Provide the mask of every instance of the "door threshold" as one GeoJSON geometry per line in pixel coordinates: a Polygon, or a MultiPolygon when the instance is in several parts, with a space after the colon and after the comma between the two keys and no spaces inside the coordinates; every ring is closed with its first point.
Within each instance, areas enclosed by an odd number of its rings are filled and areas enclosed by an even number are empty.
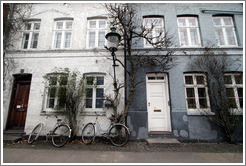
{"type": "Polygon", "coordinates": [[[147,134],[152,135],[171,135],[172,133],[173,132],[165,131],[151,131],[147,134]]]}

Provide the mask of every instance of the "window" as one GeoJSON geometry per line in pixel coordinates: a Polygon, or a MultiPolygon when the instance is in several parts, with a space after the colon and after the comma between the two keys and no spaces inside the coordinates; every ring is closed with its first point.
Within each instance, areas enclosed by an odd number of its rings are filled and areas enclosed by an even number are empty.
{"type": "Polygon", "coordinates": [[[209,99],[208,94],[208,90],[206,82],[206,76],[203,74],[185,74],[184,77],[186,92],[186,100],[188,111],[197,110],[208,110],[210,107],[209,99]]]}
{"type": "Polygon", "coordinates": [[[67,80],[68,78],[66,74],[55,74],[53,75],[49,75],[48,78],[48,85],[46,89],[47,89],[46,106],[47,109],[54,109],[58,110],[65,107],[66,93],[67,80]]]}
{"type": "Polygon", "coordinates": [[[54,32],[53,48],[58,49],[66,49],[71,47],[72,28],[73,21],[71,20],[58,20],[60,21],[55,21],[54,32]]]}
{"type": "Polygon", "coordinates": [[[88,109],[101,109],[105,106],[103,105],[104,95],[104,76],[97,76],[90,75],[86,76],[86,86],[87,84],[86,92],[86,96],[85,107],[88,109]]]}
{"type": "Polygon", "coordinates": [[[215,16],[214,15],[213,20],[215,31],[216,38],[218,42],[219,47],[220,46],[235,46],[237,45],[237,41],[236,36],[234,25],[232,17],[225,16],[221,17],[215,16]]]}
{"type": "Polygon", "coordinates": [[[90,48],[100,47],[104,47],[106,41],[105,37],[107,30],[107,24],[106,19],[91,19],[93,20],[88,20],[88,24],[87,41],[87,47],[90,48]]]}
{"type": "Polygon", "coordinates": [[[226,94],[228,102],[230,108],[237,109],[243,108],[243,78],[242,73],[228,73],[224,75],[224,79],[226,90],[226,94]]]}
{"type": "MultiPolygon", "coordinates": [[[[151,43],[156,43],[158,46],[158,41],[160,41],[160,38],[164,36],[164,24],[163,17],[158,18],[152,17],[146,17],[145,19],[144,17],[143,24],[144,22],[144,26],[146,29],[146,34],[148,39],[150,39],[151,43]]],[[[144,46],[147,47],[153,46],[149,43],[150,42],[145,39],[144,42],[144,46]]]]}
{"type": "Polygon", "coordinates": [[[39,21],[37,22],[29,22],[25,23],[24,28],[23,35],[22,48],[25,49],[36,49],[38,44],[38,40],[40,27],[40,23],[39,21]]]}
{"type": "Polygon", "coordinates": [[[200,36],[199,31],[198,21],[197,17],[178,17],[178,28],[180,44],[181,47],[186,47],[184,46],[191,47],[196,47],[201,46],[200,36]]]}

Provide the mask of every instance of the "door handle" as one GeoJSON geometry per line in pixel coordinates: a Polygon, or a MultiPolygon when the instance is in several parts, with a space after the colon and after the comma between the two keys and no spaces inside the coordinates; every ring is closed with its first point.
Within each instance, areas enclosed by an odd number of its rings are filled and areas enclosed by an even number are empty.
{"type": "Polygon", "coordinates": [[[148,102],[148,106],[150,106],[150,102],[148,102]]]}

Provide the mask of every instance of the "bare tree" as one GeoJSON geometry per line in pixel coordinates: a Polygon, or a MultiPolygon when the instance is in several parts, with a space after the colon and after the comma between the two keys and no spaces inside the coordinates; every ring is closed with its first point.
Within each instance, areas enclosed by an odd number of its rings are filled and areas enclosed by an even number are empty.
{"type": "MultiPolygon", "coordinates": [[[[112,25],[116,26],[118,31],[122,36],[122,45],[123,43],[126,55],[126,61],[124,64],[120,59],[116,58],[116,61],[122,65],[129,79],[129,85],[124,87],[129,89],[129,91],[125,107],[123,113],[117,116],[116,121],[119,122],[124,123],[130,106],[133,98],[133,96],[136,86],[142,82],[136,82],[136,76],[138,68],[158,68],[163,71],[171,68],[174,64],[174,57],[172,56],[175,52],[173,48],[171,49],[169,48],[173,46],[172,39],[174,38],[169,34],[167,30],[165,32],[163,28],[158,34],[154,35],[149,35],[158,24],[158,22],[151,20],[149,21],[148,26],[142,25],[142,20],[138,20],[137,11],[135,4],[108,4],[104,4],[109,13],[109,17],[112,25]],[[154,56],[149,54],[152,51],[135,51],[134,48],[142,39],[152,46],[151,50],[156,51],[154,56]]],[[[124,86],[117,86],[115,91],[119,91],[118,89],[124,86]]],[[[112,101],[117,101],[116,98],[112,101]]]]}
{"type": "Polygon", "coordinates": [[[24,24],[30,16],[32,9],[32,4],[27,4],[7,3],[3,3],[3,84],[5,88],[6,77],[15,66],[16,64],[13,60],[5,55],[8,48],[12,46],[14,42],[20,38],[19,33],[21,29],[22,29],[24,24]]]}
{"type": "Polygon", "coordinates": [[[214,124],[218,127],[219,132],[228,142],[232,143],[236,143],[236,133],[241,122],[241,116],[237,116],[240,109],[232,110],[231,107],[233,103],[230,102],[227,97],[228,92],[226,90],[224,75],[229,69],[232,66],[238,61],[242,61],[240,59],[236,58],[233,59],[229,58],[226,52],[222,50],[209,45],[210,46],[205,47],[204,52],[199,56],[192,60],[190,65],[192,71],[200,71],[207,74],[207,82],[208,88],[212,114],[209,112],[203,112],[204,115],[214,124]]]}

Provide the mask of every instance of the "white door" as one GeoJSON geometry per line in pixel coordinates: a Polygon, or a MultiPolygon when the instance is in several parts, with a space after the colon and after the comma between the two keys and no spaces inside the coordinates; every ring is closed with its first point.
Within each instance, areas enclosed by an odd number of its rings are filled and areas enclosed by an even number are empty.
{"type": "Polygon", "coordinates": [[[147,81],[147,98],[148,118],[148,126],[149,132],[154,131],[166,131],[171,132],[170,108],[169,103],[168,82],[167,78],[168,80],[167,74],[161,73],[157,74],[148,74],[146,79],[147,81]]]}

